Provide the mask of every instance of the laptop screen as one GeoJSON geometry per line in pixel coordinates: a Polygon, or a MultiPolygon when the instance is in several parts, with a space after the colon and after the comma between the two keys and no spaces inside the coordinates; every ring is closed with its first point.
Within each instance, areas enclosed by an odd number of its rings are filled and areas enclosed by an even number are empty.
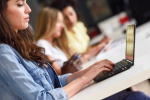
{"type": "Polygon", "coordinates": [[[127,25],[126,32],[126,59],[127,59],[133,62],[134,65],[134,56],[135,42],[135,25],[129,25],[128,27],[127,25]]]}

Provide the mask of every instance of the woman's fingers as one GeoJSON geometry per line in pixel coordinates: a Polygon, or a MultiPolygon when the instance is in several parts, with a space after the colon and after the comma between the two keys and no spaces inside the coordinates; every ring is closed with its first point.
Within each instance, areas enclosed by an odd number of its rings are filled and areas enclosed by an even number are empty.
{"type": "Polygon", "coordinates": [[[109,68],[105,67],[103,67],[102,70],[105,71],[111,71],[109,68]]]}
{"type": "Polygon", "coordinates": [[[80,54],[79,53],[75,53],[70,59],[70,61],[73,61],[80,58],[80,54]]]}
{"type": "Polygon", "coordinates": [[[81,70],[82,68],[81,64],[83,63],[78,59],[76,59],[73,63],[73,65],[76,69],[81,70]]]}
{"type": "Polygon", "coordinates": [[[105,60],[99,61],[94,64],[95,65],[99,65],[103,64],[108,63],[113,66],[116,65],[114,63],[106,59],[105,60]]]}
{"type": "Polygon", "coordinates": [[[111,71],[113,68],[113,67],[115,64],[110,61],[106,59],[107,60],[103,60],[95,63],[94,66],[96,66],[100,68],[103,67],[109,68],[111,71]]]}
{"type": "Polygon", "coordinates": [[[105,64],[104,66],[105,68],[109,68],[111,71],[113,68],[113,66],[109,64],[105,64]]]}
{"type": "Polygon", "coordinates": [[[113,66],[108,63],[105,63],[100,66],[98,65],[95,66],[98,66],[98,70],[99,69],[107,68],[111,70],[113,69],[113,66]]]}
{"type": "Polygon", "coordinates": [[[78,53],[76,53],[72,56],[71,56],[70,60],[76,59],[74,58],[76,57],[78,53]]]}
{"type": "Polygon", "coordinates": [[[74,61],[73,59],[73,64],[76,65],[77,65],[80,60],[79,59],[75,59],[74,61]]]}
{"type": "Polygon", "coordinates": [[[106,43],[107,43],[111,40],[110,36],[108,39],[107,37],[106,43]]]}
{"type": "Polygon", "coordinates": [[[78,71],[82,69],[82,66],[81,65],[76,67],[78,71]]]}
{"type": "Polygon", "coordinates": [[[76,60],[77,65],[81,65],[82,63],[80,59],[76,59],[75,62],[76,60]]]}
{"type": "Polygon", "coordinates": [[[78,66],[82,64],[82,62],[80,58],[80,54],[78,53],[77,53],[73,56],[75,57],[71,57],[73,58],[69,61],[75,66],[78,66]]]}
{"type": "Polygon", "coordinates": [[[98,45],[96,49],[96,50],[100,51],[101,50],[105,47],[106,43],[102,43],[98,45]]]}
{"type": "Polygon", "coordinates": [[[116,65],[114,63],[107,59],[105,59],[104,62],[107,63],[108,63],[113,66],[116,65]]]}
{"type": "Polygon", "coordinates": [[[116,65],[112,62],[106,59],[106,63],[107,61],[110,65],[114,66],[116,65]]]}

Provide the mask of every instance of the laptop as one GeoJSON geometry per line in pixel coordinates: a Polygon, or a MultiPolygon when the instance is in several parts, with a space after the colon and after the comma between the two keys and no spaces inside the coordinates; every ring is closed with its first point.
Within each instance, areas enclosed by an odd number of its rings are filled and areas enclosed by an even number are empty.
{"type": "Polygon", "coordinates": [[[104,71],[99,74],[94,80],[95,82],[99,82],[115,75],[122,72],[127,70],[134,65],[134,60],[135,44],[135,25],[128,25],[126,28],[126,48],[125,59],[122,60],[116,63],[112,71],[108,72],[109,71],[104,71]]]}

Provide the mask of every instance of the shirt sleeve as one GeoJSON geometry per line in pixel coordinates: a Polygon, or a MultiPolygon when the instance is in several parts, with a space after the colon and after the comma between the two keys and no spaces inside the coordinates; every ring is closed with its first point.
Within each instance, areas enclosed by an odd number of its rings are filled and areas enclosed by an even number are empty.
{"type": "Polygon", "coordinates": [[[0,75],[4,80],[4,81],[10,88],[15,94],[23,100],[67,100],[68,98],[67,93],[61,88],[53,89],[49,91],[46,91],[43,87],[39,85],[34,81],[32,77],[27,71],[22,64],[19,63],[17,59],[15,54],[14,53],[11,49],[10,47],[2,46],[0,46],[0,53],[1,51],[0,58],[0,75]]]}
{"type": "Polygon", "coordinates": [[[45,40],[40,40],[37,42],[37,46],[41,47],[45,49],[45,55],[53,56],[51,55],[53,55],[51,49],[51,47],[49,45],[51,44],[47,44],[49,43],[45,40]]]}
{"type": "Polygon", "coordinates": [[[67,79],[70,74],[71,76],[71,73],[67,74],[58,76],[60,82],[62,86],[63,87],[67,85],[67,79]]]}

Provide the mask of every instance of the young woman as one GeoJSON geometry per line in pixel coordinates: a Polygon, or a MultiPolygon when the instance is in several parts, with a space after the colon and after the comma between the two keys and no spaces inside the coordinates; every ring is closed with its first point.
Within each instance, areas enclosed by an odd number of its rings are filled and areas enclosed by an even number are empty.
{"type": "Polygon", "coordinates": [[[84,25],[83,22],[79,21],[78,18],[77,14],[75,10],[75,6],[74,2],[73,2],[70,0],[53,0],[50,5],[50,7],[52,7],[58,9],[62,12],[64,16],[64,20],[66,25],[66,31],[65,31],[69,40],[68,45],[73,51],[74,49],[74,52],[82,53],[82,62],[86,62],[85,61],[99,53],[99,52],[110,39],[104,38],[103,39],[97,46],[93,47],[88,47],[88,44],[90,39],[88,35],[87,34],[87,29],[84,25]]]}
{"type": "Polygon", "coordinates": [[[45,54],[47,55],[50,60],[54,60],[53,64],[52,65],[55,70],[56,71],[58,75],[68,73],[73,73],[77,71],[79,70],[77,69],[81,69],[81,64],[82,64],[79,57],[79,54],[74,54],[71,58],[71,53],[70,53],[68,45],[65,44],[67,44],[67,40],[66,35],[64,32],[64,27],[63,16],[61,12],[57,10],[52,8],[47,7],[43,9],[42,9],[37,19],[36,35],[35,38],[36,41],[38,46],[43,47],[45,50],[45,54]],[[75,58],[77,58],[78,56],[78,59],[75,58]],[[69,57],[69,61],[68,59],[69,57]]]}
{"type": "MultiPolygon", "coordinates": [[[[34,44],[34,40],[31,33],[29,27],[28,29],[29,14],[31,11],[25,0],[0,0],[0,100],[66,100],[74,95],[82,89],[82,87],[89,83],[101,72],[105,70],[111,72],[113,63],[107,60],[100,61],[86,69],[75,73],[71,75],[66,74],[62,76],[57,76],[55,72],[49,63],[50,62],[43,52],[43,49],[39,47],[34,44]]],[[[145,96],[142,92],[135,92],[125,97],[128,99],[123,98],[126,94],[122,94],[122,100],[130,100],[134,98],[137,100],[149,100],[149,97],[145,96]]],[[[111,99],[112,98],[114,100],[112,95],[111,99]]],[[[104,100],[108,100],[107,98],[104,100]]],[[[119,99],[119,94],[118,97],[119,99]]]]}

